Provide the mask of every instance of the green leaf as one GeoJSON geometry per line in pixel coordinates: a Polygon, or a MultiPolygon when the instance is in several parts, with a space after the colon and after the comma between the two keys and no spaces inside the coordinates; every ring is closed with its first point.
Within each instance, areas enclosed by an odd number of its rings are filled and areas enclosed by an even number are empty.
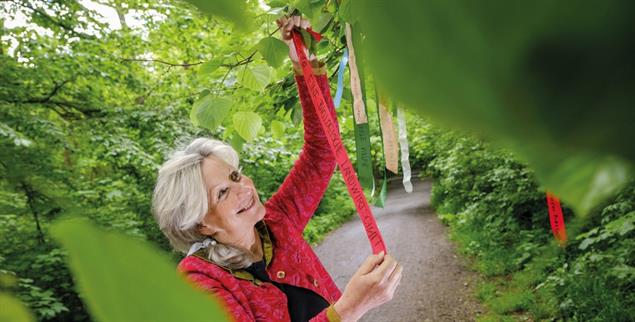
{"type": "Polygon", "coordinates": [[[239,29],[246,30],[250,29],[252,20],[247,14],[248,11],[245,0],[215,0],[211,1],[205,0],[186,0],[191,3],[207,14],[210,15],[224,18],[234,23],[239,29]]]}
{"type": "Polygon", "coordinates": [[[194,125],[206,128],[213,131],[221,124],[229,112],[232,105],[232,99],[225,97],[215,97],[211,95],[208,95],[195,102],[190,113],[190,119],[194,125]]]}
{"type": "Polygon", "coordinates": [[[312,22],[317,22],[322,9],[324,5],[324,0],[297,0],[293,2],[293,6],[295,7],[305,16],[312,22]]]}
{"type": "Polygon", "coordinates": [[[16,131],[12,128],[6,124],[0,121],[0,137],[5,137],[12,141],[14,145],[26,147],[30,146],[33,142],[19,132],[16,131]]]}
{"type": "Polygon", "coordinates": [[[280,8],[285,6],[288,5],[289,1],[281,0],[271,0],[266,2],[270,7],[275,8],[280,8]]]}
{"type": "Polygon", "coordinates": [[[285,127],[284,123],[281,122],[276,120],[273,120],[271,123],[271,131],[273,135],[274,138],[280,139],[284,137],[285,127]]]}
{"type": "MultiPolygon", "coordinates": [[[[313,30],[320,32],[324,32],[324,30],[323,30],[329,23],[332,18],[331,14],[327,12],[321,12],[317,21],[313,22],[313,27],[312,25],[313,30]]],[[[324,41],[327,38],[323,38],[324,41]]]]}
{"type": "Polygon", "coordinates": [[[233,148],[238,152],[242,151],[243,145],[245,142],[245,141],[241,136],[236,133],[233,133],[231,137],[230,143],[233,148]]]}
{"type": "Polygon", "coordinates": [[[632,42],[632,34],[623,29],[632,19],[627,2],[611,1],[572,10],[565,3],[543,0],[528,3],[506,2],[496,6],[475,6],[469,0],[440,2],[396,0],[388,2],[373,2],[353,1],[351,10],[365,34],[363,47],[355,49],[366,58],[366,66],[377,82],[392,97],[422,115],[433,118],[439,123],[474,132],[501,142],[527,160],[545,185],[575,209],[577,214],[583,215],[625,183],[632,174],[626,168],[635,164],[635,147],[629,139],[635,137],[633,106],[635,91],[631,91],[635,73],[624,71],[624,66],[631,66],[632,55],[624,44],[632,42]],[[377,24],[387,17],[399,17],[400,22],[393,24],[377,24]],[[573,172],[573,164],[582,168],[573,172]]]}
{"type": "Polygon", "coordinates": [[[591,244],[595,243],[596,239],[597,238],[586,238],[580,243],[579,248],[581,250],[586,250],[591,244]]]}
{"type": "Polygon", "coordinates": [[[166,254],[162,253],[147,242],[117,233],[101,231],[83,219],[71,219],[55,223],[51,230],[54,237],[67,250],[69,257],[69,264],[79,288],[80,293],[95,320],[108,321],[228,321],[219,304],[212,299],[212,295],[198,291],[176,272],[174,264],[166,254]]]}
{"type": "Polygon", "coordinates": [[[338,9],[338,13],[337,13],[340,19],[351,24],[353,24],[355,21],[352,14],[351,13],[351,1],[353,0],[342,0],[340,4],[338,9]]]}
{"type": "Polygon", "coordinates": [[[262,121],[261,117],[257,114],[253,112],[236,112],[233,116],[233,123],[235,131],[246,141],[249,142],[253,141],[256,137],[262,125],[262,121]]]}
{"type": "Polygon", "coordinates": [[[625,184],[630,180],[630,165],[622,160],[611,157],[597,157],[577,154],[569,156],[559,163],[555,163],[552,168],[545,168],[549,165],[542,165],[538,159],[534,163],[540,171],[537,175],[549,191],[559,191],[558,196],[570,204],[579,215],[586,215],[597,205],[614,194],[625,184]]]}
{"type": "Polygon", "coordinates": [[[303,118],[303,114],[302,107],[297,103],[296,103],[291,110],[293,114],[292,115],[292,120],[295,126],[299,125],[302,122],[303,118]]]}
{"type": "Polygon", "coordinates": [[[617,219],[612,221],[606,225],[607,231],[615,232],[622,236],[624,236],[634,230],[635,230],[635,210],[617,219]]]}
{"type": "Polygon", "coordinates": [[[267,37],[260,40],[256,47],[266,62],[272,67],[276,68],[280,66],[288,55],[289,51],[289,47],[281,40],[277,38],[271,37],[267,37]]]}
{"type": "Polygon", "coordinates": [[[5,293],[0,293],[0,308],[2,308],[0,311],[0,322],[28,322],[35,321],[34,317],[24,304],[20,302],[17,298],[5,293]]]}
{"type": "Polygon", "coordinates": [[[313,50],[312,52],[314,40],[311,34],[307,31],[302,29],[300,31],[305,47],[308,48],[311,53],[315,52],[313,50]]]}
{"type": "Polygon", "coordinates": [[[198,77],[201,78],[209,77],[211,73],[212,73],[222,65],[222,61],[220,60],[210,60],[201,65],[198,72],[198,77]]]}
{"type": "Polygon", "coordinates": [[[247,66],[244,69],[240,79],[241,83],[246,87],[257,91],[261,91],[269,84],[271,77],[271,68],[266,65],[262,64],[251,67],[247,66]]]}

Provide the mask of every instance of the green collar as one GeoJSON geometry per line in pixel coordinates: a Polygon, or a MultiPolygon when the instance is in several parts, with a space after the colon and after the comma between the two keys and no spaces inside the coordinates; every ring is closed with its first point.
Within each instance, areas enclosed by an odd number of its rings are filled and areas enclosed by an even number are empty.
{"type": "MultiPolygon", "coordinates": [[[[267,268],[273,257],[273,245],[272,240],[267,227],[263,219],[254,226],[260,235],[263,246],[263,254],[267,268]]],[[[242,269],[231,269],[217,264],[213,262],[207,258],[205,249],[202,249],[193,254],[193,255],[208,262],[212,263],[220,267],[229,272],[235,277],[241,279],[248,280],[257,285],[261,285],[262,281],[259,280],[246,270],[242,269]]]]}

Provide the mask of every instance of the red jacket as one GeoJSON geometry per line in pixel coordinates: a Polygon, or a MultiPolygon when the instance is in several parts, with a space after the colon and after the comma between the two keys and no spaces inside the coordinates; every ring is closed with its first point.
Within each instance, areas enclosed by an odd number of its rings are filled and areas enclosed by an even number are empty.
{"type": "MultiPolygon", "coordinates": [[[[304,116],[304,145],[298,159],[280,188],[265,204],[266,212],[264,221],[273,240],[272,247],[266,247],[265,255],[268,264],[266,270],[271,280],[309,289],[322,296],[331,306],[314,317],[311,321],[333,321],[339,319],[332,305],[342,294],[321,263],[309,244],[303,239],[303,230],[318,206],[334,171],[336,164],[312,102],[303,76],[295,75],[304,116]],[[267,250],[273,255],[267,259],[267,250]]],[[[185,257],[177,268],[198,286],[213,293],[224,301],[227,309],[237,321],[290,321],[286,295],[273,284],[256,280],[246,271],[229,271],[200,257],[192,255],[185,257]]],[[[331,96],[326,75],[318,75],[317,79],[326,98],[331,96]]],[[[337,117],[331,100],[327,100],[332,117],[337,117]]]]}

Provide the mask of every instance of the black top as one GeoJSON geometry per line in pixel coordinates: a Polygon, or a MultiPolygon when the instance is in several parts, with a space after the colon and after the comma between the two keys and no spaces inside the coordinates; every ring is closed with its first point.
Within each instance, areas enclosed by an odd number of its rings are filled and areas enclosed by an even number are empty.
{"type": "Polygon", "coordinates": [[[292,322],[300,322],[308,321],[315,316],[328,307],[329,303],[322,297],[311,290],[286,284],[271,281],[265,270],[266,266],[264,258],[262,261],[256,262],[245,269],[255,277],[262,281],[271,283],[280,289],[287,296],[289,314],[292,322]]]}

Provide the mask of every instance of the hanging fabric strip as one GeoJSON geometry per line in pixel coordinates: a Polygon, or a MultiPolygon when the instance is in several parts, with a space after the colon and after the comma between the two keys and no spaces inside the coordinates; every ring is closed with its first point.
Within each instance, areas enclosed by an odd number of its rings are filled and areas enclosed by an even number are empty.
{"type": "Polygon", "coordinates": [[[556,196],[549,192],[546,192],[546,196],[548,208],[550,223],[554,237],[557,239],[561,246],[564,246],[567,240],[567,238],[563,215],[562,210],[559,199],[556,196]]]}
{"type": "Polygon", "coordinates": [[[353,100],[353,113],[355,121],[354,131],[355,133],[357,174],[362,187],[370,191],[370,197],[374,196],[375,192],[375,185],[371,155],[370,133],[366,108],[365,103],[365,98],[363,69],[356,59],[353,43],[352,32],[350,25],[346,23],[346,36],[349,58],[349,70],[353,100]]]}
{"type": "Polygon", "coordinates": [[[334,101],[334,105],[336,109],[338,108],[341,103],[341,101],[343,93],[343,88],[344,88],[343,84],[345,71],[348,61],[348,50],[349,49],[345,48],[339,64],[338,71],[338,76],[337,87],[335,96],[334,101]]]}
{"type": "Polygon", "coordinates": [[[374,196],[372,204],[377,207],[382,208],[385,206],[385,201],[387,197],[387,181],[386,172],[384,171],[383,179],[381,185],[381,187],[377,196],[374,196]]]}
{"type": "Polygon", "coordinates": [[[355,120],[356,124],[368,123],[363,93],[362,92],[363,88],[358,70],[354,47],[352,37],[352,32],[350,24],[346,23],[345,28],[345,32],[349,57],[350,77],[352,94],[353,96],[353,107],[355,120]]]}
{"type": "MultiPolygon", "coordinates": [[[[375,206],[382,208],[384,207],[387,194],[387,178],[386,159],[385,146],[383,132],[383,128],[384,127],[380,126],[380,135],[381,141],[382,157],[384,165],[383,170],[383,177],[380,190],[377,195],[373,195],[372,204],[375,206]]],[[[378,118],[381,122],[380,100],[378,92],[375,87],[375,102],[378,118]]]]}
{"type": "Polygon", "coordinates": [[[385,97],[378,95],[378,102],[379,114],[382,138],[384,155],[385,155],[386,168],[392,172],[398,175],[398,163],[399,149],[391,115],[387,109],[388,103],[385,97]]]}
{"type": "Polygon", "coordinates": [[[401,150],[401,163],[403,174],[403,184],[406,192],[410,193],[414,190],[411,182],[411,170],[409,160],[409,149],[407,137],[407,130],[406,126],[405,113],[402,108],[398,108],[397,113],[398,122],[399,128],[399,143],[401,150]]]}
{"type": "Polygon", "coordinates": [[[337,119],[332,117],[329,112],[325,97],[323,96],[316,78],[313,74],[312,68],[303,50],[304,46],[301,36],[298,32],[293,32],[293,40],[309,91],[321,124],[337,163],[348,190],[352,198],[364,227],[368,238],[370,242],[373,253],[376,254],[382,251],[386,252],[386,247],[363,191],[354,170],[340,136],[336,125],[337,119]]]}

